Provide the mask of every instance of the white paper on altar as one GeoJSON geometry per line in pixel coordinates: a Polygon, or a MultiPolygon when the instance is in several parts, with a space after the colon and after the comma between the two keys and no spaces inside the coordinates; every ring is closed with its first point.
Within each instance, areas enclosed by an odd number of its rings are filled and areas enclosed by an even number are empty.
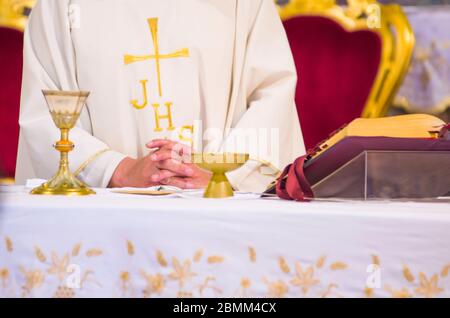
{"type": "Polygon", "coordinates": [[[50,297],[54,296],[95,297],[320,297],[450,297],[450,213],[450,203],[338,202],[321,202],[299,203],[276,200],[218,200],[146,197],[108,194],[84,197],[45,197],[28,195],[28,190],[20,187],[8,187],[1,193],[0,232],[0,297],[50,297]],[[75,282],[77,277],[81,277],[82,284],[76,289],[66,288],[75,282]],[[75,274],[65,272],[66,268],[75,269],[75,274]]]}
{"type": "MultiPolygon", "coordinates": [[[[177,197],[188,199],[198,199],[202,198],[204,193],[204,189],[183,189],[171,186],[154,186],[146,188],[135,188],[131,187],[119,188],[95,188],[96,195],[115,195],[119,196],[130,195],[146,195],[137,193],[137,192],[156,191],[167,191],[174,192],[173,194],[161,195],[160,197],[166,198],[170,198],[177,197]]],[[[234,196],[232,197],[226,198],[226,200],[239,200],[258,199],[261,197],[262,193],[245,192],[235,191],[234,196]]],[[[25,188],[29,190],[39,186],[47,181],[46,180],[40,179],[29,179],[26,183],[25,188]]],[[[2,190],[7,191],[8,187],[3,187],[2,190]]]]}

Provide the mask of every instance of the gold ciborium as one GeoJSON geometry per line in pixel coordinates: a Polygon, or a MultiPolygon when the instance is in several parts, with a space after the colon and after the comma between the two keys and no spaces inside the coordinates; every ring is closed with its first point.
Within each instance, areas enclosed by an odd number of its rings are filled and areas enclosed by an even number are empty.
{"type": "Polygon", "coordinates": [[[233,189],[226,175],[225,174],[239,168],[249,160],[249,154],[229,153],[222,153],[218,154],[208,153],[194,153],[192,156],[192,162],[201,168],[212,172],[213,174],[204,194],[204,198],[223,198],[232,197],[234,194],[233,189]]]}
{"type": "Polygon", "coordinates": [[[74,145],[68,138],[69,132],[75,125],[79,117],[83,107],[89,94],[88,92],[51,91],[43,91],[49,110],[55,124],[61,130],[61,138],[54,146],[60,153],[60,160],[58,172],[53,178],[39,187],[32,190],[30,194],[49,195],[72,195],[77,196],[95,194],[95,192],[82,182],[75,177],[70,171],[69,167],[68,154],[74,149],[74,145]]]}

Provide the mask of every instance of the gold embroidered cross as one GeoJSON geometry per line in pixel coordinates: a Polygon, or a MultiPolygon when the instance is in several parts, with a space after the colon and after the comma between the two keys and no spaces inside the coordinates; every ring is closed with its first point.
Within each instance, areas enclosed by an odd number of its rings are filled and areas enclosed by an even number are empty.
{"type": "Polygon", "coordinates": [[[124,62],[126,66],[132,63],[155,59],[157,76],[158,80],[158,86],[159,96],[162,97],[162,88],[161,79],[160,60],[163,59],[168,59],[185,57],[189,57],[189,49],[185,48],[179,50],[172,53],[164,54],[160,54],[159,50],[158,33],[158,18],[151,18],[147,20],[149,25],[152,37],[154,50],[154,54],[140,56],[126,55],[124,57],[124,62]]]}

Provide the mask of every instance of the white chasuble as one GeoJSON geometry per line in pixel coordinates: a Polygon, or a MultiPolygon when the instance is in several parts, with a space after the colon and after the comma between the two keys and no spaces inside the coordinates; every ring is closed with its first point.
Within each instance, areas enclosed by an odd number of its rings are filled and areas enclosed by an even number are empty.
{"type": "Polygon", "coordinates": [[[41,89],[90,91],[91,95],[76,127],[70,132],[70,138],[75,144],[75,149],[70,155],[71,169],[84,181],[93,187],[106,187],[117,166],[124,157],[140,158],[148,154],[146,143],[156,138],[170,138],[196,147],[196,136],[200,136],[202,150],[250,152],[252,158],[245,166],[229,175],[231,181],[237,189],[245,191],[261,191],[275,178],[280,169],[305,152],[294,102],[296,79],[295,68],[287,39],[272,0],[40,0],[33,11],[25,35],[24,71],[20,118],[20,135],[16,182],[22,184],[29,178],[49,178],[55,173],[59,158],[58,153],[51,146],[59,137],[59,130],[53,125],[41,89]],[[262,146],[255,147],[255,142],[238,143],[230,141],[234,131],[257,131],[257,140],[262,146]],[[222,133],[222,143],[213,142],[204,136],[210,131],[222,133]]]}

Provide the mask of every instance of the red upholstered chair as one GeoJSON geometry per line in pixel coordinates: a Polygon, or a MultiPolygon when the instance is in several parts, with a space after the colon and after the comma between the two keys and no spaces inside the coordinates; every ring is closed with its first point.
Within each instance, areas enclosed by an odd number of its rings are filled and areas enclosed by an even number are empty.
{"type": "Polygon", "coordinates": [[[14,178],[18,144],[19,130],[18,120],[19,116],[23,55],[23,31],[27,18],[36,0],[4,0],[0,2],[0,131],[0,177],[3,183],[4,178],[14,178]]]}
{"type": "Polygon", "coordinates": [[[280,8],[280,14],[289,39],[299,76],[299,81],[296,93],[296,102],[306,146],[309,150],[326,138],[337,129],[359,117],[381,117],[387,112],[389,105],[405,74],[411,57],[414,44],[414,36],[405,15],[398,5],[366,4],[373,1],[349,1],[349,7],[341,7],[328,0],[291,0],[290,3],[280,8]]]}
{"type": "Polygon", "coordinates": [[[0,120],[0,143],[1,147],[0,156],[0,163],[1,177],[14,177],[19,133],[19,126],[18,121],[19,115],[20,97],[22,73],[23,32],[13,29],[0,27],[0,41],[1,45],[0,54],[0,107],[1,111],[0,120]]]}

